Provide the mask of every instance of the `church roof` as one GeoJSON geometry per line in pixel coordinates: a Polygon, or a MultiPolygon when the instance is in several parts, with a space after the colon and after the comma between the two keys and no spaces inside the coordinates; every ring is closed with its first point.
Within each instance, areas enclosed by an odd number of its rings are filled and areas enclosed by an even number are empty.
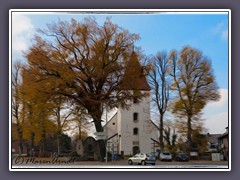
{"type": "Polygon", "coordinates": [[[206,138],[207,136],[207,141],[210,143],[217,143],[218,142],[218,138],[222,135],[220,134],[207,134],[206,138]]]}
{"type": "Polygon", "coordinates": [[[142,76],[141,79],[140,88],[139,86],[140,90],[144,90],[149,91],[151,90],[151,88],[147,81],[145,76],[142,76]]]}
{"type": "MultiPolygon", "coordinates": [[[[140,90],[150,91],[151,89],[150,85],[148,83],[145,75],[144,74],[144,67],[142,67],[138,59],[136,52],[133,51],[126,65],[126,76],[136,76],[135,82],[132,82],[132,84],[137,84],[137,89],[140,90]]],[[[127,82],[129,83],[130,86],[131,84],[131,82],[127,82]]]]}
{"type": "Polygon", "coordinates": [[[114,118],[116,115],[117,117],[117,110],[112,117],[111,116],[110,120],[108,120],[106,124],[103,125],[103,128],[105,128],[105,126],[111,122],[114,118]]]}
{"type": "Polygon", "coordinates": [[[225,132],[225,133],[219,136],[218,139],[221,139],[228,136],[228,132],[225,132]]]}

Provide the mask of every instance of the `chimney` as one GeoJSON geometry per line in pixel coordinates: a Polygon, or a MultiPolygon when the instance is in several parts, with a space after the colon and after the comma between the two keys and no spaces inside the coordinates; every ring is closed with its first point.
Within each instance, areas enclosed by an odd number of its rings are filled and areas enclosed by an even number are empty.
{"type": "Polygon", "coordinates": [[[225,128],[227,133],[228,133],[228,127],[225,128]]]}

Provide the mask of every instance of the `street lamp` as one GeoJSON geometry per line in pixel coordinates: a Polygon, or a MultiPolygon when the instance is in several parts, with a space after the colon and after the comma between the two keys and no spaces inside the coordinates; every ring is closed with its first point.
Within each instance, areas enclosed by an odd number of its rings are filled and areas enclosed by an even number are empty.
{"type": "Polygon", "coordinates": [[[108,117],[107,119],[107,113],[108,109],[107,108],[107,104],[106,106],[106,127],[105,125],[106,129],[106,156],[105,154],[106,159],[106,163],[107,163],[108,153],[107,149],[108,143],[107,145],[108,141],[108,134],[107,121],[108,117]]]}

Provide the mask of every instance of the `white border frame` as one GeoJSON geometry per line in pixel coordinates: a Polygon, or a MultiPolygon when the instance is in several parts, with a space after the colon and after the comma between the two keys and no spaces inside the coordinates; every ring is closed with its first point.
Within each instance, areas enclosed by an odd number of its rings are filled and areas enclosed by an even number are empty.
{"type": "MultiPolygon", "coordinates": [[[[231,10],[229,9],[10,9],[9,12],[9,170],[12,171],[231,171],[231,157],[232,159],[231,152],[231,119],[231,10]],[[73,14],[75,13],[84,14],[142,14],[146,13],[147,14],[208,14],[228,14],[228,59],[228,116],[229,138],[228,136],[229,142],[229,152],[228,169],[210,169],[206,168],[200,169],[157,169],[151,168],[145,169],[141,168],[137,169],[126,168],[125,166],[114,166],[115,168],[109,168],[109,166],[102,166],[99,168],[93,168],[96,166],[91,166],[91,169],[65,169],[70,167],[69,166],[56,168],[58,167],[55,166],[56,169],[47,169],[52,167],[47,165],[46,168],[37,169],[38,167],[34,169],[32,166],[27,169],[16,168],[12,168],[11,142],[11,126],[12,122],[11,97],[12,96],[11,89],[11,85],[12,77],[11,79],[12,67],[12,12],[16,13],[27,14],[38,14],[36,13],[45,14],[52,14],[50,13],[57,14],[55,13],[66,14],[70,13],[73,14]],[[116,168],[121,168],[123,169],[114,169],[116,168]]],[[[26,166],[21,168],[27,168],[26,166]]]]}

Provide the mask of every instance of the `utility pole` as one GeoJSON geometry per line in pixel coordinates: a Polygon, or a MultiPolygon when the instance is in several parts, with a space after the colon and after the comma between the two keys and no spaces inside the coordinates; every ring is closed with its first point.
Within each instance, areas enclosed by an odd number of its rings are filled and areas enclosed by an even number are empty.
{"type": "Polygon", "coordinates": [[[107,113],[108,109],[107,108],[107,104],[106,107],[106,126],[105,124],[106,130],[106,156],[105,154],[106,159],[106,163],[107,163],[108,157],[108,153],[107,149],[108,143],[108,133],[107,122],[108,118],[107,117],[107,113]]]}

